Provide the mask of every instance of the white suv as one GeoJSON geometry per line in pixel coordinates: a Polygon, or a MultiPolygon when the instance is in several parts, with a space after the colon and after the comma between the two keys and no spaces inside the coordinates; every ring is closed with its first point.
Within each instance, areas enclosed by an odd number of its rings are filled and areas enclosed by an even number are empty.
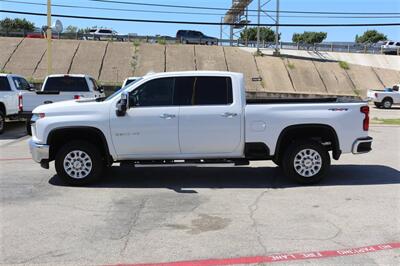
{"type": "Polygon", "coordinates": [[[398,53],[400,50],[400,42],[392,41],[387,41],[386,43],[381,46],[382,52],[385,54],[398,54],[398,53]]]}
{"type": "Polygon", "coordinates": [[[97,41],[104,40],[110,40],[114,38],[115,38],[118,40],[122,40],[117,36],[117,32],[112,30],[113,29],[103,29],[93,28],[95,29],[90,29],[89,33],[85,35],[84,39],[89,40],[99,40],[97,41]]]}

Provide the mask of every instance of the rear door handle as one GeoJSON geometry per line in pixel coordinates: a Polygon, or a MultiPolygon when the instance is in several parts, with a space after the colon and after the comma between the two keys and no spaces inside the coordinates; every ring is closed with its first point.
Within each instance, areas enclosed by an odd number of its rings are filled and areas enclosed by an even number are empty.
{"type": "Polygon", "coordinates": [[[227,112],[224,113],[220,115],[223,117],[230,118],[238,116],[237,115],[237,113],[227,112]]]}
{"type": "Polygon", "coordinates": [[[171,119],[177,117],[173,114],[169,114],[165,113],[161,115],[160,114],[160,118],[167,119],[171,119]]]}

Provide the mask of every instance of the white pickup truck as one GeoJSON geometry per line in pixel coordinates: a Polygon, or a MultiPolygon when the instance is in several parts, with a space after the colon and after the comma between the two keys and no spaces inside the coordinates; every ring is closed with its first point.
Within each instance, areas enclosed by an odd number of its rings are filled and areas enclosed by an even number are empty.
{"type": "Polygon", "coordinates": [[[32,87],[25,78],[21,76],[12,74],[0,74],[0,134],[4,133],[5,127],[5,122],[6,118],[11,119],[18,119],[19,117],[18,115],[20,110],[22,109],[22,94],[27,92],[32,87]]]}
{"type": "Polygon", "coordinates": [[[399,90],[400,84],[396,84],[391,88],[383,90],[370,90],[367,92],[367,96],[370,101],[373,101],[376,107],[381,108],[389,109],[391,108],[393,104],[400,104],[400,92],[399,90]]]}
{"type": "Polygon", "coordinates": [[[88,75],[70,74],[66,75],[62,74],[57,74],[55,75],[50,75],[46,77],[40,91],[32,91],[23,95],[23,114],[30,115],[33,109],[40,105],[67,100],[83,98],[97,98],[106,97],[101,87],[98,86],[96,80],[88,75]]]}
{"type": "Polygon", "coordinates": [[[338,159],[342,153],[365,153],[371,150],[372,138],[368,136],[369,120],[369,108],[366,102],[339,103],[336,99],[278,99],[246,101],[243,75],[239,73],[208,71],[191,71],[150,74],[139,79],[104,100],[79,100],[43,105],[35,109],[32,119],[32,137],[29,144],[33,159],[45,168],[49,168],[49,162],[55,160],[55,166],[58,176],[70,185],[81,185],[92,182],[101,176],[105,168],[110,166],[115,162],[138,164],[176,165],[188,163],[197,165],[215,163],[247,164],[252,160],[272,160],[281,167],[285,174],[302,183],[317,183],[327,171],[330,165],[330,150],[334,159],[338,159]]]}

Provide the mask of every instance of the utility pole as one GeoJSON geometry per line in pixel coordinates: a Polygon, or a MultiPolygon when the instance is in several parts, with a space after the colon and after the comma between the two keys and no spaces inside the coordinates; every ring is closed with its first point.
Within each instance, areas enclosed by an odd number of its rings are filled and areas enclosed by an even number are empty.
{"type": "Polygon", "coordinates": [[[258,4],[257,19],[258,23],[257,21],[257,54],[261,53],[260,52],[259,45],[260,47],[260,13],[261,9],[260,0],[258,0],[258,4]]]}
{"type": "Polygon", "coordinates": [[[274,55],[278,56],[280,55],[279,42],[279,15],[280,7],[279,0],[277,0],[276,3],[276,24],[275,41],[275,50],[274,55]]]}
{"type": "Polygon", "coordinates": [[[222,41],[223,33],[222,35],[223,31],[223,17],[221,17],[220,23],[221,21],[220,28],[220,44],[222,47],[222,41]]]}
{"type": "Polygon", "coordinates": [[[52,38],[51,19],[51,0],[47,0],[47,31],[46,29],[47,35],[46,33],[47,39],[47,73],[49,76],[52,72],[52,38]]]}

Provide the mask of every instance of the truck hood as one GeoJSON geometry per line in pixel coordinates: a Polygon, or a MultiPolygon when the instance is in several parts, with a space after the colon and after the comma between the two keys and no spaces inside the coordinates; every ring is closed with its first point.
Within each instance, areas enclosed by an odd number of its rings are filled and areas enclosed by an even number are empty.
{"type": "Polygon", "coordinates": [[[94,99],[88,99],[84,101],[78,100],[72,100],[64,101],[48,104],[41,105],[35,108],[32,113],[44,113],[47,115],[61,115],[59,116],[67,115],[81,114],[80,115],[87,113],[95,113],[101,110],[104,110],[106,103],[104,102],[98,102],[94,99]]]}

